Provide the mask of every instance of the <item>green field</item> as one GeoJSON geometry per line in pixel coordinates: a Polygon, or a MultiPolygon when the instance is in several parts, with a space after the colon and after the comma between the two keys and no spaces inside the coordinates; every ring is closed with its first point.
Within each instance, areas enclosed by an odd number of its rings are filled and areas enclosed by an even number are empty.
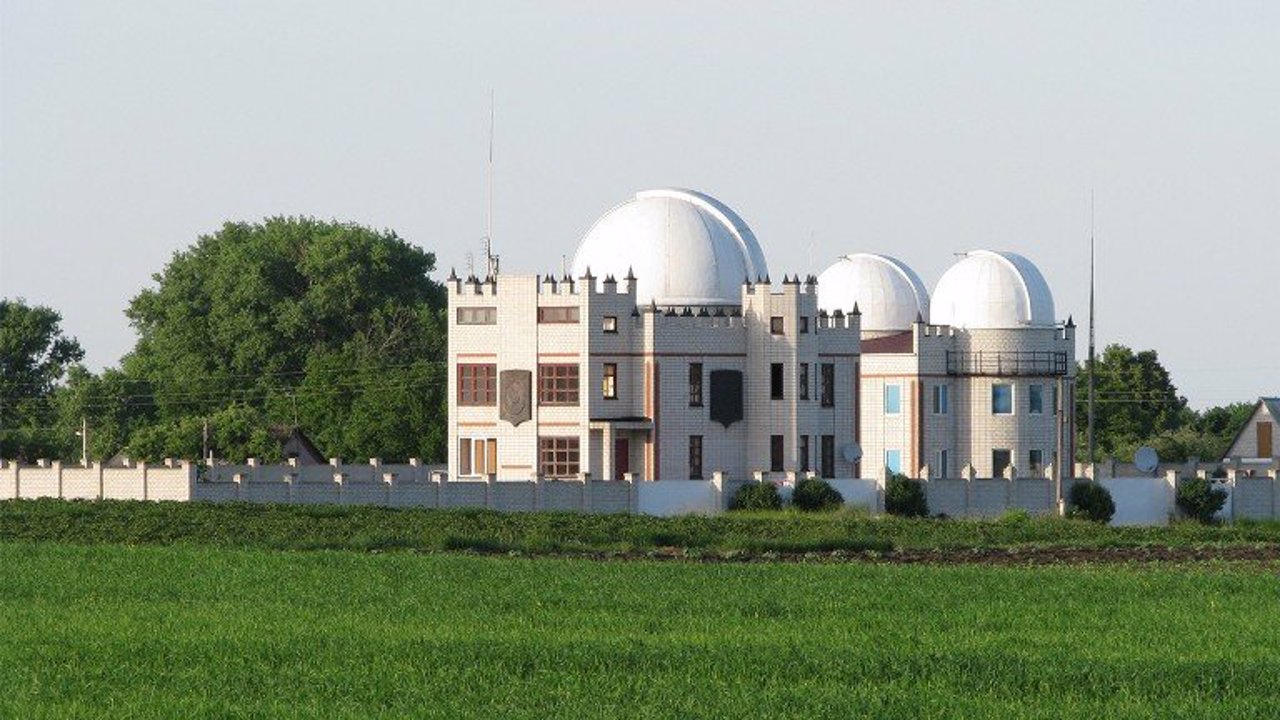
{"type": "Polygon", "coordinates": [[[0,550],[0,712],[2,717],[341,717],[608,718],[833,717],[1274,717],[1280,714],[1280,594],[1272,564],[1054,566],[1050,567],[910,566],[857,563],[703,563],[334,551],[288,551],[192,545],[144,546],[3,542],[0,550]]]}

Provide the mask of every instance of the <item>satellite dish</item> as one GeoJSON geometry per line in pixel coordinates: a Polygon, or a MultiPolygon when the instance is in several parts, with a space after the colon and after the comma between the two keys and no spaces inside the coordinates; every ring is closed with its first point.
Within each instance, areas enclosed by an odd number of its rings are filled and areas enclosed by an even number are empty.
{"type": "Polygon", "coordinates": [[[856,463],[862,456],[862,450],[859,444],[855,442],[851,442],[844,445],[841,450],[842,458],[849,463],[856,463]]]}
{"type": "Polygon", "coordinates": [[[1135,451],[1134,462],[1136,466],[1140,471],[1145,473],[1150,472],[1156,469],[1159,462],[1157,451],[1150,447],[1144,446],[1135,451]]]}

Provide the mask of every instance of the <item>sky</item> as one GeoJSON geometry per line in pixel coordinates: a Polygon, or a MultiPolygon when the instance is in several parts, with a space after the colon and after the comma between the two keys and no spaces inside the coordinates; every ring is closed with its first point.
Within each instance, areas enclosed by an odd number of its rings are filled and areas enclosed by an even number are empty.
{"type": "Polygon", "coordinates": [[[136,341],[123,310],[176,253],[228,221],[301,214],[386,228],[436,254],[439,279],[479,250],[485,227],[485,179],[491,91],[495,109],[494,242],[505,272],[555,272],[596,218],[643,188],[681,185],[710,193],[737,210],[760,239],[776,282],[785,273],[816,274],[842,253],[888,252],[913,266],[931,289],[959,252],[982,247],[1020,252],[1038,264],[1054,292],[1058,317],[1087,324],[1089,235],[1097,237],[1097,341],[1155,350],[1195,408],[1280,394],[1280,340],[1276,277],[1280,244],[1280,2],[919,3],[583,2],[480,3],[219,1],[81,2],[0,0],[0,296],[54,307],[95,369],[115,365],[136,341]]]}

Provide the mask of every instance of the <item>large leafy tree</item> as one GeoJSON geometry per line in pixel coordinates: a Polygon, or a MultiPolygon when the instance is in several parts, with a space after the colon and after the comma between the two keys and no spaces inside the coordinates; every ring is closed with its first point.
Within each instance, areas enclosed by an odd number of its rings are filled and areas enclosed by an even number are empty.
{"type": "Polygon", "coordinates": [[[77,341],[64,335],[61,329],[61,315],[44,306],[31,306],[20,300],[0,300],[0,457],[13,458],[57,457],[62,454],[74,438],[63,437],[54,427],[57,416],[51,397],[71,366],[83,358],[84,353],[77,341]]]}
{"type": "Polygon", "coordinates": [[[134,349],[123,360],[119,374],[86,379],[71,386],[66,406],[98,406],[102,425],[126,440],[128,452],[137,457],[200,456],[207,421],[212,449],[223,457],[274,457],[279,449],[267,434],[270,427],[300,425],[323,451],[334,455],[439,458],[443,455],[444,400],[442,383],[437,382],[445,350],[444,288],[427,276],[434,268],[434,256],[402,240],[393,232],[306,218],[272,218],[258,224],[229,223],[173,257],[150,288],[135,296],[126,312],[140,336],[134,349]]]}

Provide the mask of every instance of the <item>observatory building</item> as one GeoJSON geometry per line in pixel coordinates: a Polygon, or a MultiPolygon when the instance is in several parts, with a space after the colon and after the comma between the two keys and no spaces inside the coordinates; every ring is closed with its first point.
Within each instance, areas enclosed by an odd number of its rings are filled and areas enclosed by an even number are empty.
{"type": "Polygon", "coordinates": [[[644,191],[604,214],[580,240],[569,274],[449,277],[449,475],[456,478],[495,475],[502,479],[571,478],[671,480],[709,477],[717,470],[738,481],[757,473],[811,472],[823,477],[883,477],[888,471],[954,477],[970,464],[979,476],[999,475],[1011,466],[1024,475],[1073,457],[1070,405],[1074,370],[1074,326],[1055,323],[1052,294],[1036,267],[1016,253],[973,251],[955,263],[930,295],[916,273],[894,257],[861,253],[843,257],[817,277],[784,276],[775,287],[759,242],[738,214],[712,197],[686,189],[644,191]]]}

